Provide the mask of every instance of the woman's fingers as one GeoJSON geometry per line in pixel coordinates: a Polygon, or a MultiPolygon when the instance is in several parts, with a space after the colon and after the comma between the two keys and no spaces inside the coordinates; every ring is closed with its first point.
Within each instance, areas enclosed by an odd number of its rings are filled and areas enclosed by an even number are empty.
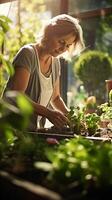
{"type": "Polygon", "coordinates": [[[57,128],[61,128],[66,125],[68,124],[68,120],[66,116],[65,116],[61,113],[57,111],[51,111],[49,118],[49,119],[57,128]]]}

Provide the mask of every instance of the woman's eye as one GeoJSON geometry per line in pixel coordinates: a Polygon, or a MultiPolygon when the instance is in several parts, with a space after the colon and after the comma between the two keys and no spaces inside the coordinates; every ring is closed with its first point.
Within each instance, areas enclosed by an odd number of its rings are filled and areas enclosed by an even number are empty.
{"type": "Polygon", "coordinates": [[[65,44],[67,43],[63,40],[59,40],[59,44],[66,47],[67,48],[68,48],[73,44],[65,44]]]}
{"type": "Polygon", "coordinates": [[[65,45],[65,41],[63,40],[59,40],[59,42],[61,45],[65,45]]]}
{"type": "Polygon", "coordinates": [[[72,45],[70,44],[71,45],[66,45],[67,49],[68,48],[72,45]]]}

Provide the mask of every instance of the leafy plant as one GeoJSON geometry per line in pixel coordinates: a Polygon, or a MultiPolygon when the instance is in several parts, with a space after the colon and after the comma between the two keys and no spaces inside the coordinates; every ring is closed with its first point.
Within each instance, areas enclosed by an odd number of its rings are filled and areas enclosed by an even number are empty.
{"type": "Polygon", "coordinates": [[[87,129],[89,133],[89,135],[93,135],[96,131],[98,128],[98,123],[100,120],[100,116],[99,116],[95,113],[90,113],[92,114],[89,113],[85,115],[85,120],[87,129]]]}
{"type": "Polygon", "coordinates": [[[67,116],[69,121],[69,125],[71,129],[74,133],[80,134],[81,133],[81,129],[82,131],[84,127],[83,120],[84,116],[84,112],[78,107],[71,106],[70,109],[70,111],[69,111],[67,116]]]}
{"type": "Polygon", "coordinates": [[[7,17],[3,15],[0,15],[0,46],[1,48],[5,39],[6,34],[5,36],[5,34],[9,31],[10,27],[10,25],[9,25],[12,21],[7,17]]]}
{"type": "Polygon", "coordinates": [[[106,102],[107,103],[101,104],[102,105],[98,106],[99,111],[100,109],[100,116],[101,120],[105,120],[103,119],[108,120],[112,119],[112,106],[108,106],[110,105],[106,102]]]}
{"type": "Polygon", "coordinates": [[[109,93],[109,103],[112,108],[112,88],[109,93]]]}
{"type": "Polygon", "coordinates": [[[33,111],[32,105],[31,104],[26,96],[18,92],[12,91],[10,91],[6,93],[6,100],[1,99],[0,102],[0,131],[3,133],[10,131],[14,129],[21,130],[23,130],[28,126],[29,118],[31,115],[33,111]]]}
{"type": "Polygon", "coordinates": [[[87,113],[86,115],[85,110],[85,108],[81,109],[78,107],[76,107],[76,108],[72,106],[71,108],[70,106],[70,111],[69,111],[67,116],[69,120],[69,125],[71,129],[73,132],[74,133],[81,135],[85,135],[88,130],[89,135],[93,135],[95,133],[99,126],[100,117],[97,113],[93,112],[94,113],[87,113]]]}

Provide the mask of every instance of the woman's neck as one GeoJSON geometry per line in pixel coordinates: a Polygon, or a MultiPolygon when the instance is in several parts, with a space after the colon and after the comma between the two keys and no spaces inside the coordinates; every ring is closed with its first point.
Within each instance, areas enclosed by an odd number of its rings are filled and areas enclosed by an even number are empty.
{"type": "Polygon", "coordinates": [[[52,56],[47,53],[46,50],[37,44],[36,47],[36,48],[38,52],[39,60],[44,62],[47,63],[48,61],[49,60],[50,60],[52,56]]]}
{"type": "Polygon", "coordinates": [[[46,52],[43,48],[38,45],[36,45],[36,48],[38,53],[40,64],[41,71],[45,76],[46,74],[49,75],[50,74],[52,69],[51,70],[52,66],[51,68],[52,64],[51,66],[52,62],[52,56],[47,53],[46,52]]]}

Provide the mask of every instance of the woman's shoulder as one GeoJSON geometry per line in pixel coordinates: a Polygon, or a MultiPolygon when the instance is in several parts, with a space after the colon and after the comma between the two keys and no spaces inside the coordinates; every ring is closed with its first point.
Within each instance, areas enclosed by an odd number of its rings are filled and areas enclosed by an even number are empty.
{"type": "Polygon", "coordinates": [[[21,47],[19,51],[28,52],[32,52],[30,53],[34,52],[34,48],[32,47],[35,45],[31,44],[25,44],[25,45],[21,47]]]}
{"type": "Polygon", "coordinates": [[[34,59],[35,57],[35,52],[33,46],[33,44],[26,44],[20,48],[16,54],[14,58],[14,59],[19,58],[24,58],[22,57],[27,58],[25,57],[30,58],[34,59]]]}
{"type": "Polygon", "coordinates": [[[36,67],[36,63],[35,65],[36,61],[36,58],[34,50],[32,44],[29,44],[22,46],[15,56],[12,63],[14,63],[12,64],[16,67],[20,66],[19,67],[21,66],[22,67],[26,66],[25,67],[27,66],[28,70],[30,70],[30,72],[33,68],[33,71],[36,67]]]}

